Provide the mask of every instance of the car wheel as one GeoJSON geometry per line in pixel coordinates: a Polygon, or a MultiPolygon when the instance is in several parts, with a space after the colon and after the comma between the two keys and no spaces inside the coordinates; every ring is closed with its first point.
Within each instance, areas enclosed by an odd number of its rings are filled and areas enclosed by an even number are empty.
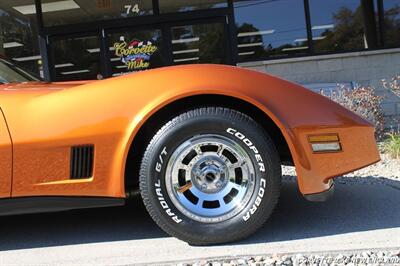
{"type": "Polygon", "coordinates": [[[250,117],[235,110],[218,107],[210,107],[191,110],[176,117],[163,126],[156,134],[149,144],[142,160],[140,172],[140,190],[145,205],[152,219],[167,233],[193,245],[215,244],[233,241],[249,236],[262,226],[272,212],[279,198],[281,177],[280,160],[276,149],[269,135],[250,117]]]}

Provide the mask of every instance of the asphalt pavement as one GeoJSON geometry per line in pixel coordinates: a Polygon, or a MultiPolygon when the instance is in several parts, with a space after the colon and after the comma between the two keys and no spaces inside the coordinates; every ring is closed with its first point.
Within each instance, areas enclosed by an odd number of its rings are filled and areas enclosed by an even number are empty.
{"type": "Polygon", "coordinates": [[[232,244],[207,247],[193,247],[183,242],[168,236],[158,228],[147,214],[143,206],[139,203],[124,207],[95,209],[46,214],[24,215],[0,218],[0,264],[26,264],[68,265],[75,264],[119,265],[157,263],[191,260],[205,258],[260,254],[326,252],[374,249],[400,249],[400,181],[391,181],[390,183],[368,184],[361,183],[337,184],[334,197],[327,202],[321,203],[308,202],[301,197],[294,182],[286,181],[283,185],[280,203],[272,216],[262,229],[248,239],[232,244]]]}

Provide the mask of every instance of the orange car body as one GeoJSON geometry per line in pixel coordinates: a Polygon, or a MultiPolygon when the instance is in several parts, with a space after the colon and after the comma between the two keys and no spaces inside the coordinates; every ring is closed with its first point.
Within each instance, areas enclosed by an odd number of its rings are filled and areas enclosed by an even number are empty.
{"type": "Polygon", "coordinates": [[[325,97],[312,92],[300,86],[266,74],[228,66],[208,65],[190,65],[184,66],[162,68],[100,81],[84,82],[46,83],[41,82],[0,85],[0,152],[2,156],[0,163],[0,198],[39,196],[83,196],[125,198],[126,194],[124,180],[125,169],[129,150],[136,135],[146,121],[164,107],[180,99],[198,95],[223,95],[240,99],[247,102],[260,110],[278,126],[287,143],[297,172],[299,188],[302,194],[308,195],[323,192],[330,188],[332,178],[355,170],[376,162],[380,160],[374,136],[374,128],[370,123],[325,97]],[[94,167],[93,175],[89,178],[81,179],[70,179],[70,168],[71,146],[93,144],[95,148],[94,167]],[[334,134],[339,135],[342,151],[333,153],[314,153],[309,142],[309,135],[334,134]]]}

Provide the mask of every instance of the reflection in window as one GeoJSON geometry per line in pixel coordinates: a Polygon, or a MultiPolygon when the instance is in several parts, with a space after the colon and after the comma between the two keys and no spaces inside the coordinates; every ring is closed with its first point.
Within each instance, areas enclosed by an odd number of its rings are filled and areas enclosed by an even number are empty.
{"type": "Polygon", "coordinates": [[[224,25],[221,23],[205,23],[203,24],[176,26],[171,29],[172,38],[173,62],[175,65],[180,64],[205,63],[213,63],[217,64],[226,63],[226,51],[225,49],[226,43],[224,31],[224,25]]]}
{"type": "Polygon", "coordinates": [[[310,10],[314,48],[316,52],[345,51],[364,49],[364,32],[362,8],[360,4],[360,0],[310,0],[310,10]]]}
{"type": "Polygon", "coordinates": [[[202,9],[207,9],[216,8],[227,7],[227,0],[193,0],[189,1],[185,0],[160,0],[159,5],[160,13],[175,12],[181,12],[197,10],[202,9]]]}
{"type": "Polygon", "coordinates": [[[100,72],[100,42],[98,36],[85,36],[81,37],[78,37],[56,40],[52,44],[56,77],[55,77],[57,81],[82,80],[96,79],[100,72]]]}
{"type": "Polygon", "coordinates": [[[292,55],[304,54],[308,51],[307,38],[303,1],[301,0],[285,0],[275,1],[254,0],[250,1],[234,1],[235,17],[237,29],[238,51],[239,61],[250,60],[259,60],[267,57],[271,58],[292,55]]]}
{"type": "Polygon", "coordinates": [[[45,26],[50,26],[86,22],[90,21],[126,18],[138,16],[149,15],[153,13],[152,0],[134,0],[136,1],[128,0],[42,0],[42,6],[43,18],[45,26]]]}
{"type": "Polygon", "coordinates": [[[400,0],[385,0],[384,3],[384,8],[385,38],[385,42],[386,46],[391,47],[400,47],[400,0]]]}
{"type": "Polygon", "coordinates": [[[39,80],[31,75],[31,74],[20,68],[8,61],[6,61],[0,58],[0,84],[6,83],[21,82],[36,81],[39,80]]]}
{"type": "Polygon", "coordinates": [[[162,43],[162,39],[161,30],[157,29],[148,29],[150,30],[134,31],[129,30],[129,31],[121,33],[114,33],[109,35],[109,43],[110,61],[112,73],[112,76],[118,76],[130,72],[145,70],[153,68],[161,67],[166,65],[166,58],[162,43]]]}
{"type": "Polygon", "coordinates": [[[18,5],[13,5],[9,2],[0,1],[0,55],[4,56],[12,60],[23,68],[39,76],[41,65],[41,58],[38,45],[37,33],[36,10],[34,7],[34,0],[23,0],[18,2],[18,5]],[[30,6],[30,11],[27,15],[20,11],[20,6],[30,6]]]}

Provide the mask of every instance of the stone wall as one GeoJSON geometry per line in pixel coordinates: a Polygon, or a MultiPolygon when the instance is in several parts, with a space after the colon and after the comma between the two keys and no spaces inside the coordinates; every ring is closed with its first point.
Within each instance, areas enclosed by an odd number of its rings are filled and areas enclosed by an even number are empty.
{"type": "Polygon", "coordinates": [[[291,81],[302,84],[327,83],[349,83],[354,82],[363,85],[370,85],[376,88],[377,94],[386,96],[382,107],[385,113],[387,127],[396,126],[398,124],[392,121],[400,118],[400,98],[387,93],[382,86],[382,79],[389,79],[396,75],[400,75],[400,48],[390,49],[339,54],[306,57],[286,59],[282,59],[252,62],[239,64],[239,66],[279,76],[291,81]]]}

